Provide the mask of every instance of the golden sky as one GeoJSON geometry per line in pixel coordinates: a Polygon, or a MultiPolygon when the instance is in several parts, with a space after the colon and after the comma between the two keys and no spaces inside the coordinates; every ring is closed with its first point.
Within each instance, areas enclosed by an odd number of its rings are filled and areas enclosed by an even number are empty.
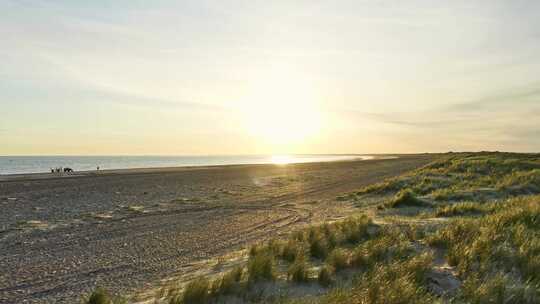
{"type": "Polygon", "coordinates": [[[8,1],[0,2],[0,53],[3,62],[0,67],[0,155],[58,154],[95,155],[128,154],[266,154],[289,153],[381,153],[480,150],[539,151],[540,142],[540,1],[319,1],[8,1]]]}

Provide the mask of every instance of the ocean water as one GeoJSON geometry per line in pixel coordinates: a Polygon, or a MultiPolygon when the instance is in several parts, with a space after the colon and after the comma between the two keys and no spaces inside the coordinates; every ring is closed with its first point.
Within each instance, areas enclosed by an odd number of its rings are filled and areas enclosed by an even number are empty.
{"type": "Polygon", "coordinates": [[[95,170],[98,165],[101,170],[112,169],[147,168],[170,167],[193,166],[229,165],[238,164],[278,164],[297,163],[320,162],[359,159],[369,159],[373,156],[361,155],[280,155],[276,156],[266,155],[244,155],[232,156],[227,156],[0,156],[0,175],[11,174],[50,172],[50,168],[61,167],[69,167],[77,171],[84,171],[95,170]]]}

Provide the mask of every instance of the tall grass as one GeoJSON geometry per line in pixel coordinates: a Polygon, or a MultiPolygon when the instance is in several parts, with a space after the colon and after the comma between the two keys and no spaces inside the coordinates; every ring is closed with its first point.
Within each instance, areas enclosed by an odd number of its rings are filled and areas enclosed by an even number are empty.
{"type": "Polygon", "coordinates": [[[494,207],[494,204],[480,204],[476,202],[459,202],[461,203],[450,204],[452,205],[441,206],[436,209],[433,216],[440,217],[450,217],[457,216],[476,215],[480,215],[485,214],[491,212],[494,207]]]}
{"type": "Polygon", "coordinates": [[[391,208],[408,207],[422,207],[429,206],[429,204],[417,198],[411,190],[407,189],[400,191],[387,205],[387,207],[391,208]]]}
{"type": "Polygon", "coordinates": [[[389,179],[383,182],[366,187],[357,192],[356,195],[375,194],[395,194],[406,189],[423,196],[427,195],[438,201],[448,201],[471,200],[476,199],[475,195],[481,194],[482,190],[488,188],[497,190],[498,199],[523,194],[540,194],[540,154],[523,154],[487,152],[488,153],[457,153],[451,156],[447,156],[424,167],[399,177],[389,179]]]}
{"type": "Polygon", "coordinates": [[[390,263],[378,263],[370,270],[366,272],[354,282],[352,287],[347,289],[336,289],[328,294],[319,299],[318,303],[324,304],[328,303],[357,304],[377,304],[434,303],[435,299],[429,294],[424,286],[426,274],[430,270],[431,257],[428,255],[421,255],[404,261],[397,261],[390,263]]]}
{"type": "Polygon", "coordinates": [[[321,267],[317,276],[318,283],[322,286],[327,287],[334,283],[333,274],[333,273],[332,269],[326,266],[325,267],[321,267]]]}
{"type": "Polygon", "coordinates": [[[309,267],[305,260],[301,258],[299,259],[298,259],[289,267],[288,272],[288,279],[291,281],[298,283],[304,283],[309,281],[309,267]]]}
{"type": "Polygon", "coordinates": [[[126,304],[127,300],[121,297],[116,296],[112,296],[106,289],[99,287],[91,293],[84,301],[85,304],[126,304]]]}
{"type": "Polygon", "coordinates": [[[303,243],[294,238],[290,238],[282,248],[281,252],[280,252],[279,256],[286,261],[291,262],[292,262],[298,258],[299,256],[303,255],[304,248],[303,243]]]}
{"type": "Polygon", "coordinates": [[[250,257],[248,261],[248,283],[252,284],[257,282],[264,281],[271,281],[275,279],[274,261],[274,257],[270,254],[265,252],[260,252],[250,257]]]}
{"type": "Polygon", "coordinates": [[[385,228],[383,232],[376,238],[366,241],[355,249],[352,254],[350,262],[352,266],[367,269],[372,269],[378,263],[387,263],[397,259],[398,260],[404,260],[410,257],[413,252],[410,242],[405,234],[397,229],[385,228]]]}
{"type": "Polygon", "coordinates": [[[210,281],[204,277],[200,277],[195,279],[187,284],[184,291],[181,295],[177,295],[172,297],[169,302],[171,304],[204,304],[209,302],[210,298],[210,281]]]}
{"type": "Polygon", "coordinates": [[[323,259],[327,256],[329,249],[328,250],[328,245],[325,238],[321,237],[315,237],[317,238],[313,238],[310,242],[310,246],[309,248],[311,256],[315,258],[323,259]]]}
{"type": "Polygon", "coordinates": [[[540,192],[540,169],[536,169],[531,171],[514,171],[500,179],[496,185],[497,189],[513,193],[514,194],[532,194],[540,192]]]}
{"type": "Polygon", "coordinates": [[[225,274],[219,279],[215,280],[213,285],[212,292],[213,296],[225,295],[229,295],[237,293],[242,290],[240,284],[242,280],[244,271],[242,267],[236,267],[225,274]]]}
{"type": "Polygon", "coordinates": [[[345,220],[336,224],[341,233],[343,240],[349,243],[354,244],[360,242],[368,237],[368,227],[372,224],[371,219],[364,215],[357,217],[352,217],[345,220]]]}
{"type": "Polygon", "coordinates": [[[326,260],[326,263],[331,266],[337,271],[343,270],[349,266],[349,257],[347,253],[344,249],[338,248],[336,249],[335,249],[331,252],[326,260]]]}
{"type": "MultiPolygon", "coordinates": [[[[520,297],[521,290],[531,284],[536,287],[540,282],[540,196],[514,198],[501,205],[491,214],[478,218],[456,220],[427,238],[431,245],[447,248],[447,258],[449,263],[457,267],[459,275],[467,282],[468,289],[466,296],[477,302],[481,299],[520,297]],[[507,280],[502,278],[509,276],[513,276],[512,283],[518,287],[509,288],[507,280]],[[500,284],[505,286],[504,295],[496,295],[501,291],[500,284]],[[496,273],[500,277],[495,281],[491,280],[496,273]]],[[[533,298],[540,301],[538,289],[533,298]]]]}

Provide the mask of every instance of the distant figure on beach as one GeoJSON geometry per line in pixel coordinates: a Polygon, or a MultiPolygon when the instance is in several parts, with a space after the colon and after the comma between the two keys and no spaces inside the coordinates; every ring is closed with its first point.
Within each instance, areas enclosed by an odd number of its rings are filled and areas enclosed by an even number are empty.
{"type": "Polygon", "coordinates": [[[55,169],[54,168],[50,168],[51,173],[54,173],[55,171],[55,169]]]}
{"type": "Polygon", "coordinates": [[[98,172],[100,170],[100,166],[97,166],[96,169],[98,172]]]}
{"type": "Polygon", "coordinates": [[[74,172],[72,168],[67,167],[63,169],[63,172],[66,173],[73,173],[74,172]]]}

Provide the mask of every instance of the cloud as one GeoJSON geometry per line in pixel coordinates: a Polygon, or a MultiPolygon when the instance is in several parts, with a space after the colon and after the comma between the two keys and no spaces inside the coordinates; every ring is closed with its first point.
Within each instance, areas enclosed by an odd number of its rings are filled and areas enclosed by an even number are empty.
{"type": "Polygon", "coordinates": [[[503,93],[496,94],[454,105],[442,105],[434,108],[413,110],[409,112],[369,112],[344,110],[338,113],[354,121],[367,120],[373,125],[372,132],[379,134],[385,134],[400,142],[421,143],[425,147],[437,150],[464,150],[491,149],[495,150],[536,151],[540,150],[540,139],[538,132],[540,117],[540,86],[532,85],[508,90],[503,93]]]}
{"type": "Polygon", "coordinates": [[[451,105],[447,107],[447,110],[454,111],[473,111],[485,109],[489,107],[512,104],[512,105],[535,102],[538,103],[540,98],[540,84],[534,84],[525,87],[509,89],[507,91],[477,99],[451,105]],[[530,99],[534,97],[539,97],[535,101],[530,99]]]}
{"type": "Polygon", "coordinates": [[[85,100],[95,102],[118,104],[130,106],[154,108],[158,107],[161,108],[179,108],[187,110],[218,111],[225,111],[230,109],[223,106],[217,105],[199,103],[190,101],[186,101],[174,99],[158,98],[154,98],[132,94],[119,92],[117,91],[100,88],[94,88],[90,89],[84,89],[78,93],[80,100],[85,100]]]}
{"type": "Polygon", "coordinates": [[[464,128],[483,129],[495,129],[496,127],[508,125],[517,126],[526,125],[535,130],[534,126],[529,126],[530,123],[523,121],[526,116],[529,121],[540,121],[540,84],[534,84],[528,86],[510,89],[504,92],[480,98],[451,105],[445,105],[434,108],[409,112],[386,112],[382,113],[355,111],[348,111],[354,115],[381,123],[403,127],[420,128],[447,128],[460,129],[464,128]]]}
{"type": "Polygon", "coordinates": [[[423,112],[405,113],[373,113],[357,112],[362,116],[376,121],[388,124],[421,128],[438,128],[465,122],[471,119],[470,117],[460,117],[452,115],[444,115],[445,117],[440,117],[436,119],[428,113],[423,112]]]}

